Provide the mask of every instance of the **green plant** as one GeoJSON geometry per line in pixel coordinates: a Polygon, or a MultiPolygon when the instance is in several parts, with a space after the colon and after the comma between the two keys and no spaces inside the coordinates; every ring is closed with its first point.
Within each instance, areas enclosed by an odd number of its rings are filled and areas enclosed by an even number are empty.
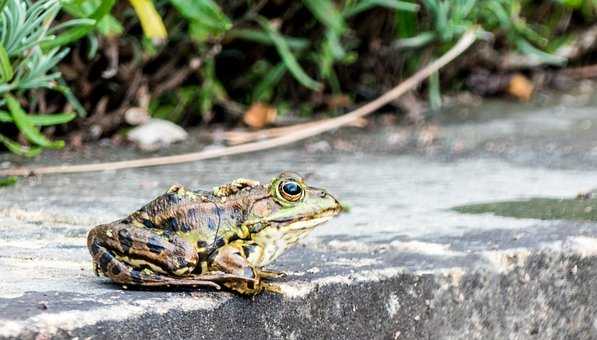
{"type": "Polygon", "coordinates": [[[0,187],[10,186],[16,184],[17,180],[17,177],[13,176],[10,176],[6,177],[0,177],[0,187]]]}
{"type": "MultiPolygon", "coordinates": [[[[257,101],[272,101],[277,93],[276,89],[286,73],[293,77],[298,84],[311,91],[322,91],[328,86],[335,94],[342,91],[333,66],[339,63],[353,63],[357,58],[357,54],[351,51],[352,46],[343,43],[342,39],[353,33],[346,20],[366,11],[376,8],[398,9],[415,12],[420,6],[406,1],[394,0],[349,0],[343,1],[321,0],[305,0],[296,5],[308,10],[312,17],[311,26],[323,33],[316,39],[292,36],[282,33],[281,29],[285,22],[278,18],[268,18],[259,13],[259,4],[248,1],[248,10],[237,17],[229,17],[213,0],[184,1],[180,0],[169,1],[188,22],[188,36],[196,42],[199,51],[205,51],[209,45],[223,41],[245,40],[275,51],[280,59],[271,61],[257,60],[241,78],[255,84],[246,98],[247,104],[257,101]],[[315,65],[318,71],[315,75],[304,65],[315,65]]],[[[209,90],[209,84],[220,84],[214,69],[202,72],[204,85],[198,95],[202,104],[200,111],[204,116],[220,98],[226,98],[224,86],[217,86],[219,96],[212,96],[207,100],[206,94],[209,90]]],[[[158,105],[153,102],[154,114],[158,111],[163,118],[164,107],[179,106],[180,102],[158,105]]],[[[180,117],[179,110],[175,110],[171,118],[180,117]]],[[[203,67],[212,67],[208,61],[203,67]]]]}
{"type": "MultiPolygon", "coordinates": [[[[521,52],[534,58],[541,63],[555,65],[562,65],[566,62],[565,58],[545,52],[548,48],[549,36],[545,29],[536,30],[523,18],[522,11],[525,1],[517,0],[498,0],[494,1],[474,0],[423,0],[424,15],[418,17],[409,12],[397,10],[397,33],[398,37],[393,46],[406,52],[426,48],[431,50],[430,56],[436,56],[448,48],[465,32],[474,25],[481,28],[480,34],[488,36],[492,33],[503,34],[509,44],[521,52]]],[[[435,75],[429,79],[428,85],[429,100],[432,108],[437,108],[441,104],[439,75],[435,75]]],[[[415,57],[416,62],[411,65],[413,69],[417,68],[419,59],[415,57]]]]}
{"type": "Polygon", "coordinates": [[[31,156],[37,155],[44,148],[60,148],[64,145],[62,141],[51,142],[40,131],[37,127],[66,123],[76,116],[72,113],[60,113],[49,116],[26,114],[18,98],[27,98],[31,91],[46,89],[62,93],[80,113],[84,114],[82,107],[76,100],[68,87],[61,82],[61,74],[55,70],[56,64],[69,52],[63,46],[83,37],[94,27],[98,19],[110,9],[104,9],[88,18],[80,18],[54,24],[54,20],[59,13],[61,6],[59,0],[40,0],[35,2],[28,0],[2,0],[0,4],[0,123],[15,125],[32,147],[23,146],[5,136],[0,134],[0,142],[11,151],[20,155],[31,156]]]}

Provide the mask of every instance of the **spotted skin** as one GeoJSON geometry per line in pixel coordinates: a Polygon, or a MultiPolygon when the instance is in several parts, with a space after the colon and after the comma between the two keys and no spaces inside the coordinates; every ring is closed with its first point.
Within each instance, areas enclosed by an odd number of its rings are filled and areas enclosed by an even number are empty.
{"type": "Polygon", "coordinates": [[[97,274],[106,276],[116,283],[124,285],[157,286],[210,286],[218,289],[222,286],[238,293],[252,295],[265,290],[278,291],[274,285],[264,282],[264,278],[278,277],[283,274],[262,269],[292,245],[314,228],[340,212],[340,205],[336,199],[324,190],[307,186],[297,174],[284,172],[267,184],[262,185],[255,181],[244,179],[239,179],[210,191],[191,191],[179,185],[173,187],[124,219],[94,227],[88,234],[88,247],[93,259],[94,268],[97,274]],[[300,195],[285,193],[283,185],[292,182],[292,187],[300,186],[300,195]]]}

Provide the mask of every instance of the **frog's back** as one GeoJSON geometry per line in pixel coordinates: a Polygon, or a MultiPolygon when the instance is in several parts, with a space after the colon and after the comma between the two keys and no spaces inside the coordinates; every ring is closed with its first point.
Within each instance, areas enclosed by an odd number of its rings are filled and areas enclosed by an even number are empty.
{"type": "Polygon", "coordinates": [[[220,218],[218,217],[221,213],[210,192],[200,190],[196,191],[189,191],[181,187],[173,187],[165,193],[159,196],[132,214],[130,218],[148,228],[163,229],[164,231],[176,233],[180,232],[185,233],[196,230],[215,235],[219,222],[220,218]]]}

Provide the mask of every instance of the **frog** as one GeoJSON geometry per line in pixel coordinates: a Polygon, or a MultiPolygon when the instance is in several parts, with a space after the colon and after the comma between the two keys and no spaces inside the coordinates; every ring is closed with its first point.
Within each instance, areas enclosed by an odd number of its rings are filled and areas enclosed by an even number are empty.
{"type": "Polygon", "coordinates": [[[132,286],[153,287],[211,287],[218,290],[223,288],[244,295],[255,295],[265,291],[281,293],[281,286],[271,283],[273,279],[284,277],[285,273],[267,268],[270,264],[317,227],[340,213],[342,209],[340,202],[326,190],[307,185],[303,177],[293,172],[284,171],[265,184],[250,179],[240,178],[208,190],[190,190],[181,185],[175,185],[126,217],[93,227],[88,233],[87,244],[96,276],[104,276],[124,287],[132,286]]]}

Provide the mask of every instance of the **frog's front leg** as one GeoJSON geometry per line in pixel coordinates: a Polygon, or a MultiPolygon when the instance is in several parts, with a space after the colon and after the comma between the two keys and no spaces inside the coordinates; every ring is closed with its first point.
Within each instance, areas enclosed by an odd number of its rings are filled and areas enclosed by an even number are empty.
{"type": "Polygon", "coordinates": [[[240,240],[231,243],[218,249],[211,257],[210,265],[210,269],[223,272],[229,274],[239,277],[225,280],[221,282],[227,288],[242,294],[252,295],[260,293],[264,289],[269,291],[276,292],[280,291],[277,286],[263,282],[260,269],[255,267],[248,261],[247,256],[243,247],[244,241],[240,240]]]}
{"type": "Polygon", "coordinates": [[[152,230],[136,226],[126,219],[95,227],[88,233],[88,246],[93,257],[94,268],[97,274],[101,273],[117,283],[122,284],[153,286],[180,285],[204,285],[219,288],[219,285],[210,280],[200,279],[190,275],[200,260],[195,248],[186,241],[174,235],[167,238],[156,233],[152,230]]]}

